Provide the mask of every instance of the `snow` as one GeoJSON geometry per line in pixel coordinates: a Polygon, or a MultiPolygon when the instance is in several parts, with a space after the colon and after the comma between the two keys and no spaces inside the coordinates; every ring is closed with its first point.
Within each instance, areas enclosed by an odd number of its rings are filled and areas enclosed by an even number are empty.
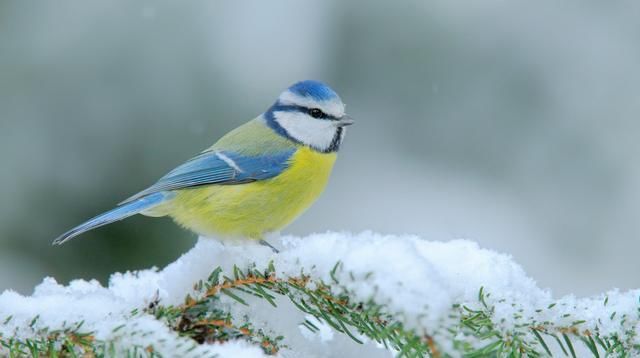
{"type": "MultiPolygon", "coordinates": [[[[427,241],[419,237],[383,235],[370,232],[355,234],[336,232],[299,237],[270,238],[270,242],[280,249],[278,255],[266,247],[248,242],[220,242],[202,237],[193,249],[165,268],[113,274],[106,288],[95,281],[75,280],[65,286],[48,277],[35,288],[32,296],[22,296],[10,290],[0,293],[0,337],[24,339],[42,334],[43,330],[63,330],[82,322],[82,331],[91,331],[97,339],[114,343],[115,348],[122,351],[132,347],[150,347],[164,356],[183,356],[262,357],[260,348],[241,341],[218,344],[198,344],[171,331],[151,315],[144,313],[131,314],[133,310],[141,311],[156,299],[163,305],[183,304],[186,295],[193,292],[194,282],[205,280],[218,265],[228,274],[235,264],[243,269],[255,264],[256,269],[264,269],[272,260],[279,277],[296,276],[303,272],[312,278],[332,282],[330,274],[339,261],[342,266],[336,272],[340,287],[349,291],[352,297],[364,301],[371,299],[382,305],[408,328],[432,334],[451,323],[450,314],[454,303],[479,308],[478,294],[481,287],[488,293],[487,303],[496,307],[494,320],[505,333],[522,322],[553,322],[559,326],[571,326],[576,320],[586,320],[578,326],[580,330],[597,330],[604,334],[639,328],[637,313],[640,290],[621,292],[614,290],[595,297],[581,298],[570,296],[554,299],[549,291],[541,288],[507,255],[481,248],[474,242],[463,240],[444,242],[427,241]]],[[[389,357],[394,353],[364,338],[365,344],[361,345],[323,323],[299,311],[284,296],[277,299],[277,308],[258,298],[245,297],[249,305],[242,305],[223,295],[220,302],[236,317],[249,317],[255,327],[285,337],[284,346],[279,355],[285,357],[313,357],[352,356],[389,357]],[[314,333],[300,325],[306,319],[321,329],[314,333]]]]}

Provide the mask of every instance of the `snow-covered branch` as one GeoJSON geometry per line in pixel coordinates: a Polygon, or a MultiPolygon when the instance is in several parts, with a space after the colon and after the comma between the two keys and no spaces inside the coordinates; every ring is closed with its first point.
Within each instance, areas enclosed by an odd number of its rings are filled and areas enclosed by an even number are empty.
{"type": "Polygon", "coordinates": [[[510,257],[480,248],[471,241],[432,242],[411,236],[385,236],[367,232],[356,235],[341,233],[318,234],[302,238],[284,237],[277,244],[282,250],[277,255],[265,247],[248,243],[222,244],[214,240],[201,239],[193,249],[162,270],[155,269],[112,275],[107,288],[94,281],[76,280],[66,287],[47,277],[28,298],[8,290],[0,295],[0,354],[23,352],[28,355],[92,352],[97,355],[118,356],[126,352],[142,356],[201,356],[258,357],[270,354],[305,357],[357,356],[457,356],[463,353],[478,355],[520,353],[556,355],[638,354],[639,291],[620,292],[614,291],[595,297],[579,299],[571,296],[554,299],[548,291],[539,288],[510,257]]]}

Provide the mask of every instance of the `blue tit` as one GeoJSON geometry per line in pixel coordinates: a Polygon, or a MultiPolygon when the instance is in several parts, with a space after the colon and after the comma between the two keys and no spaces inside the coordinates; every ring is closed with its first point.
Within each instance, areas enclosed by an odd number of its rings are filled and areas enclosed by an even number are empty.
{"type": "Polygon", "coordinates": [[[317,199],[326,186],[348,126],[354,123],[345,113],[345,106],[337,93],[324,83],[307,80],[296,83],[284,91],[267,111],[228,133],[212,146],[168,173],[151,186],[122,202],[118,206],[71,229],[54,240],[53,244],[61,244],[87,231],[139,214],[156,217],[169,216],[178,224],[202,236],[223,238],[240,237],[262,241],[266,234],[279,231],[291,223],[317,199]]]}

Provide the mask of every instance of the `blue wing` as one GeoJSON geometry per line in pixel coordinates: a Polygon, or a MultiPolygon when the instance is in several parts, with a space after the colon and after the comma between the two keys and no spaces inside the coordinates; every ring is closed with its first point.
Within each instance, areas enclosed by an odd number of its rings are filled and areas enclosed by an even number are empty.
{"type": "Polygon", "coordinates": [[[242,184],[272,178],[280,174],[289,166],[289,160],[294,153],[296,149],[289,149],[275,154],[252,156],[244,155],[233,152],[221,151],[207,151],[179,166],[160,179],[157,183],[126,200],[121,204],[130,202],[154,193],[182,189],[211,184],[226,185],[242,184]]]}

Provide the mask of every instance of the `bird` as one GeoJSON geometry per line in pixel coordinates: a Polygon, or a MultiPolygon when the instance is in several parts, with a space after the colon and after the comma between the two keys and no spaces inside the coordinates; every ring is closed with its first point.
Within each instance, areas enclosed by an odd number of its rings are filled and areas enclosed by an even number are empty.
{"type": "Polygon", "coordinates": [[[265,236],[282,230],[309,208],[325,189],[348,127],[355,121],[345,113],[345,105],[337,93],[325,83],[314,80],[303,80],[288,87],[264,113],[224,135],[214,145],[167,173],[154,184],[121,202],[114,208],[96,216],[62,234],[53,241],[53,245],[60,245],[85,232],[119,221],[137,214],[153,217],[169,216],[179,225],[203,237],[232,238],[244,238],[257,241],[278,251],[265,241],[265,236]]]}

